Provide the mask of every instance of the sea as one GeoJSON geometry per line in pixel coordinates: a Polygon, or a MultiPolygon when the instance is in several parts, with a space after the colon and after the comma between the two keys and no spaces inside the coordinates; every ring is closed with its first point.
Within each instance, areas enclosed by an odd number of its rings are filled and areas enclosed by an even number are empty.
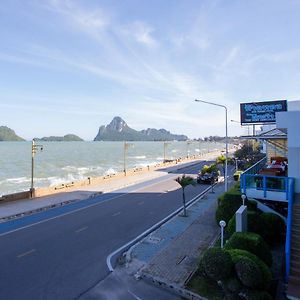
{"type": "MultiPolygon", "coordinates": [[[[197,155],[215,150],[224,150],[224,143],[206,142],[180,142],[176,141],[170,142],[127,142],[125,147],[125,142],[94,142],[36,142],[39,146],[34,157],[34,188],[47,187],[84,179],[88,177],[94,177],[111,174],[124,170],[124,157],[126,157],[125,162],[126,169],[136,168],[154,165],[161,162],[165,159],[171,160],[189,156],[197,155]],[[124,149],[126,149],[126,155],[124,155],[124,149]]],[[[0,142],[0,196],[21,191],[29,190],[31,183],[32,149],[32,142],[0,142]]]]}

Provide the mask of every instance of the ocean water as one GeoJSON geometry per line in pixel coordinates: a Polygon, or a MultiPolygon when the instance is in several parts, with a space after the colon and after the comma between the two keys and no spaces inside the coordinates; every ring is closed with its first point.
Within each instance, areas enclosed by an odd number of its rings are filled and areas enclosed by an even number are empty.
{"type": "MultiPolygon", "coordinates": [[[[34,187],[46,187],[84,179],[88,177],[94,177],[113,173],[124,170],[124,142],[40,142],[43,146],[43,151],[38,151],[35,156],[34,161],[34,187]]],[[[189,156],[219,149],[224,149],[224,143],[193,142],[189,143],[185,142],[168,142],[165,147],[163,142],[130,142],[126,148],[126,169],[146,166],[156,164],[162,162],[164,158],[164,147],[165,149],[165,159],[173,159],[189,156]]],[[[0,142],[0,195],[23,191],[29,189],[31,184],[31,142],[0,142]]]]}

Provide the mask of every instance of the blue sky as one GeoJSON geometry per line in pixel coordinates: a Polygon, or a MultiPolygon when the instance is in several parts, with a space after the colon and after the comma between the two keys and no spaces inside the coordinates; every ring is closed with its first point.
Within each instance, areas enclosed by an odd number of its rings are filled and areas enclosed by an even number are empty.
{"type": "MultiPolygon", "coordinates": [[[[195,98],[219,103],[228,106],[229,119],[239,120],[239,103],[279,99],[298,100],[300,89],[300,40],[299,36],[300,20],[300,1],[294,0],[279,1],[275,0],[224,0],[220,1],[208,0],[111,0],[107,1],[95,0],[1,0],[0,12],[0,97],[1,125],[9,126],[26,139],[51,135],[76,134],[91,141],[96,135],[100,125],[109,123],[114,116],[119,115],[132,127],[139,130],[150,127],[168,129],[175,133],[185,134],[192,138],[210,135],[224,135],[224,109],[194,102],[195,98]]],[[[229,136],[247,132],[237,124],[229,122],[229,136]]]]}

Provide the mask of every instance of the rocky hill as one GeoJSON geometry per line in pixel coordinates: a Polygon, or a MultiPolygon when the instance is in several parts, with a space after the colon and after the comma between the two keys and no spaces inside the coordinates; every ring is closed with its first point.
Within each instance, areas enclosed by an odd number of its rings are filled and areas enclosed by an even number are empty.
{"type": "Polygon", "coordinates": [[[76,135],[72,134],[66,134],[68,135],[60,136],[52,136],[40,138],[35,138],[36,141],[57,141],[55,142],[60,141],[84,141],[83,139],[76,135]]]}
{"type": "Polygon", "coordinates": [[[114,117],[110,124],[100,126],[97,136],[94,139],[94,141],[154,141],[167,141],[174,140],[183,141],[188,139],[188,137],[184,135],[173,134],[168,131],[164,129],[158,129],[149,128],[145,130],[138,131],[131,128],[126,123],[122,118],[118,117],[114,117]]]}
{"type": "Polygon", "coordinates": [[[23,141],[25,140],[17,135],[16,135],[15,131],[11,129],[6,126],[0,126],[0,141],[23,141]]]}

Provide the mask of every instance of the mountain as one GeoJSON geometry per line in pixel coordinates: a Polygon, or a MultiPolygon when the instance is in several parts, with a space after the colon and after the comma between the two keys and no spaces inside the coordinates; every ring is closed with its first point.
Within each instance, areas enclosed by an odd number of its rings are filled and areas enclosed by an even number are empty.
{"type": "Polygon", "coordinates": [[[35,138],[36,141],[84,141],[84,140],[76,135],[72,134],[68,134],[64,136],[52,136],[40,138],[35,138]]]}
{"type": "Polygon", "coordinates": [[[112,121],[108,125],[104,126],[104,125],[100,126],[97,136],[94,139],[94,141],[161,141],[180,140],[180,141],[189,139],[184,135],[178,135],[172,134],[168,131],[164,129],[158,129],[160,130],[150,128],[140,131],[135,130],[129,127],[125,121],[120,117],[114,117],[112,121]]]}
{"type": "Polygon", "coordinates": [[[15,131],[11,129],[6,126],[0,126],[0,141],[25,141],[25,140],[17,135],[16,135],[15,131]]]}

